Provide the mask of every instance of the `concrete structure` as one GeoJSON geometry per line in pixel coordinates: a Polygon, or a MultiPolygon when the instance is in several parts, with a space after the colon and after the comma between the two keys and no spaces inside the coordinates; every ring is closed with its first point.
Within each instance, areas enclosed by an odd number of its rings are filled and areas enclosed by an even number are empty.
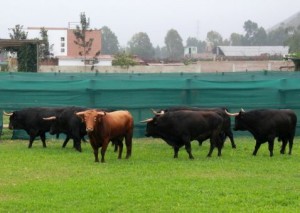
{"type": "MultiPolygon", "coordinates": [[[[290,71],[294,70],[292,61],[277,60],[275,61],[201,61],[196,64],[185,65],[179,64],[175,64],[171,65],[165,64],[149,66],[134,66],[127,69],[116,66],[95,66],[93,71],[104,73],[167,73],[176,72],[180,73],[189,72],[231,72],[246,71],[244,72],[253,71],[258,71],[269,70],[278,71],[282,70],[286,71],[290,71]]],[[[40,72],[84,72],[84,66],[40,66],[40,72]]],[[[91,71],[91,66],[86,67],[86,71],[91,71]]]]}
{"type": "Polygon", "coordinates": [[[197,54],[197,47],[195,46],[188,46],[184,48],[184,56],[192,56],[197,54]]]}

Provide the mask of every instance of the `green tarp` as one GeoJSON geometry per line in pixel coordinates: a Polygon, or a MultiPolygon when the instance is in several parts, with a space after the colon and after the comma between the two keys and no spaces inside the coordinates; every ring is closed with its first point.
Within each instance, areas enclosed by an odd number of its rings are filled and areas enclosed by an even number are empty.
{"type": "MultiPolygon", "coordinates": [[[[184,105],[202,107],[226,107],[232,112],[238,111],[242,108],[245,110],[260,108],[289,108],[295,110],[298,116],[300,116],[300,72],[258,71],[260,72],[192,73],[160,73],[152,74],[130,73],[123,74],[93,73],[0,73],[0,109],[10,111],[27,107],[40,106],[81,106],[95,108],[126,109],[133,114],[135,122],[135,137],[143,137],[145,129],[145,124],[141,124],[140,121],[153,116],[150,109],[158,109],[167,107],[184,105]]],[[[300,135],[300,130],[296,132],[300,135]]]]}

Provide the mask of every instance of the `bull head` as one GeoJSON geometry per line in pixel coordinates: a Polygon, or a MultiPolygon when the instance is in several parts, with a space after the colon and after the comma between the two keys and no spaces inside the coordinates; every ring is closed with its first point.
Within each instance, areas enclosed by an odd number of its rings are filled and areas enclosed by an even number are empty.
{"type": "Polygon", "coordinates": [[[12,113],[8,113],[4,111],[3,110],[3,115],[8,116],[12,116],[14,114],[12,113]]]}

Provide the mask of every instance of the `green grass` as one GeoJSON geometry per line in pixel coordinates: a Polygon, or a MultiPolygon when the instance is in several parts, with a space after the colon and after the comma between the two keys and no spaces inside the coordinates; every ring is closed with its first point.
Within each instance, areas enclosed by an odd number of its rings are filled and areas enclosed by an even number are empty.
{"type": "Polygon", "coordinates": [[[28,142],[19,140],[13,141],[7,139],[0,141],[0,212],[273,212],[300,212],[300,151],[299,142],[300,138],[296,138],[292,155],[279,155],[280,143],[276,142],[274,149],[274,157],[270,158],[266,143],[262,145],[256,157],[251,155],[254,147],[254,141],[252,137],[236,137],[237,150],[232,149],[228,140],[222,152],[223,157],[217,157],[217,150],[214,150],[212,158],[206,158],[209,146],[207,141],[200,148],[196,142],[192,142],[194,160],[190,160],[185,150],[180,148],[178,159],[173,159],[173,152],[172,148],[160,140],[148,138],[144,139],[134,139],[133,152],[131,159],[118,160],[117,155],[110,146],[106,154],[106,164],[95,163],[90,144],[83,144],[83,152],[79,153],[74,150],[70,142],[65,149],[61,149],[62,141],[50,140],[47,144],[48,148],[44,149],[40,141],[35,141],[31,150],[27,148],[28,142]]]}

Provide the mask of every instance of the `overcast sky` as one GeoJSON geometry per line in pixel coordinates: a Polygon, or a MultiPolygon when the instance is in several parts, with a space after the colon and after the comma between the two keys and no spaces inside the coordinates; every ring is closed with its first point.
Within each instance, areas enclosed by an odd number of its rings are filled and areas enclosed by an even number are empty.
{"type": "Polygon", "coordinates": [[[85,12],[86,17],[90,18],[90,27],[99,29],[104,26],[108,26],[117,36],[121,46],[125,46],[135,33],[142,32],[147,33],[154,47],[157,45],[164,46],[164,39],[169,29],[176,29],[182,38],[184,46],[188,37],[196,37],[201,40],[205,40],[207,33],[212,30],[219,32],[224,39],[229,37],[232,32],[244,34],[243,25],[245,21],[250,20],[257,23],[259,27],[263,27],[267,29],[296,13],[300,11],[300,0],[201,0],[83,0],[11,0],[1,2],[0,23],[0,38],[9,38],[9,32],[8,28],[13,28],[18,24],[23,25],[24,28],[31,27],[68,27],[68,22],[79,22],[81,12],[85,12]]]}

